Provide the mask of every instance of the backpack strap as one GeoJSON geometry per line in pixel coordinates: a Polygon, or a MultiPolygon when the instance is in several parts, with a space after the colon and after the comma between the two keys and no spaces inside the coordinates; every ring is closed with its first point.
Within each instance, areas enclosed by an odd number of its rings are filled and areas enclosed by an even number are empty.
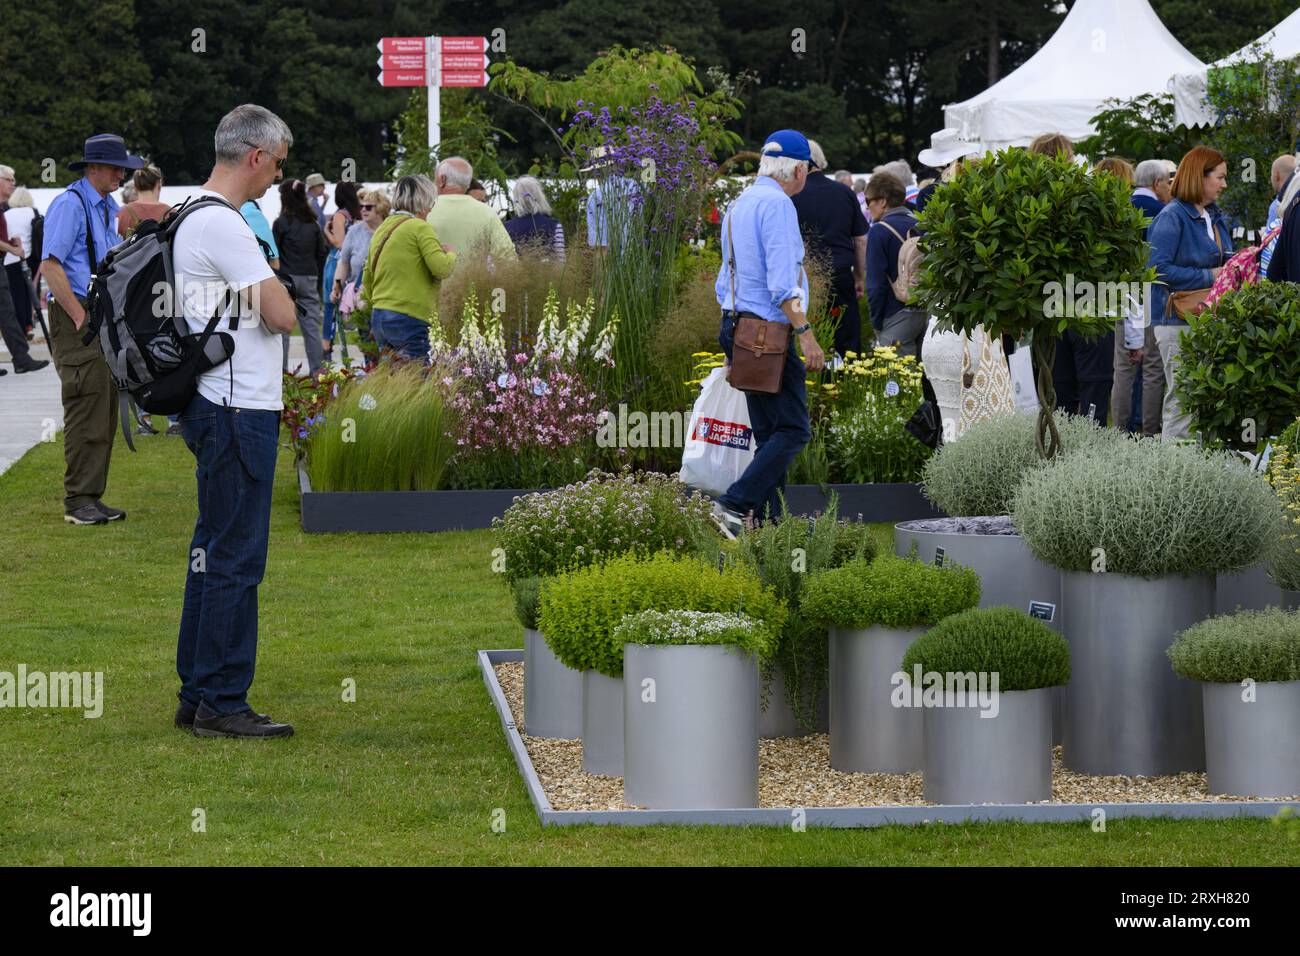
{"type": "Polygon", "coordinates": [[[900,244],[906,241],[903,235],[902,235],[891,225],[884,219],[880,219],[879,223],[894,235],[899,240],[900,244]]]}

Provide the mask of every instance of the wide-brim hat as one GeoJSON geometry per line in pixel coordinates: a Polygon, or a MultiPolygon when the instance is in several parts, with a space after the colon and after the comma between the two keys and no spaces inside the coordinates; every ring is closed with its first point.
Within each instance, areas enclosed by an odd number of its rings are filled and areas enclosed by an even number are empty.
{"type": "Polygon", "coordinates": [[[326,181],[322,174],[318,173],[312,173],[306,177],[305,181],[304,181],[307,188],[311,188],[317,186],[326,186],[326,181]]]}
{"type": "Polygon", "coordinates": [[[606,146],[596,146],[589,151],[587,163],[579,168],[578,173],[589,173],[601,170],[611,165],[614,158],[606,146]]]}
{"type": "Polygon", "coordinates": [[[83,150],[83,158],[68,164],[69,170],[78,171],[90,164],[97,164],[135,170],[146,165],[146,161],[140,157],[128,154],[122,137],[114,134],[97,134],[85,140],[83,150]]]}
{"type": "Polygon", "coordinates": [[[918,158],[921,164],[936,169],[943,169],[958,159],[981,153],[980,145],[961,140],[959,131],[954,128],[946,128],[932,135],[932,144],[930,148],[924,149],[920,152],[918,158]]]}

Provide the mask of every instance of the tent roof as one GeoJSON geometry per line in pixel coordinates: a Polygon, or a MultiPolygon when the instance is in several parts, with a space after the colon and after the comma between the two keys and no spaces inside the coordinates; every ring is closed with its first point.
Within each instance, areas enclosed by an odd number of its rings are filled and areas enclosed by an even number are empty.
{"type": "Polygon", "coordinates": [[[1261,44],[1278,59],[1289,59],[1300,54],[1300,9],[1297,9],[1278,25],[1251,44],[1217,61],[1208,68],[1178,73],[1170,79],[1168,89],[1174,94],[1176,122],[1190,127],[1215,123],[1216,116],[1209,110],[1206,100],[1208,69],[1225,67],[1250,59],[1253,45],[1261,44]]]}
{"type": "Polygon", "coordinates": [[[993,149],[1011,145],[1027,145],[1036,135],[1058,131],[1075,140],[1093,134],[1091,118],[1100,112],[1103,101],[1165,91],[1170,76],[1206,67],[1170,33],[1145,0],[1078,0],[1045,46],[1018,69],[972,99],[945,107],[945,126],[959,128],[963,138],[993,149]]]}

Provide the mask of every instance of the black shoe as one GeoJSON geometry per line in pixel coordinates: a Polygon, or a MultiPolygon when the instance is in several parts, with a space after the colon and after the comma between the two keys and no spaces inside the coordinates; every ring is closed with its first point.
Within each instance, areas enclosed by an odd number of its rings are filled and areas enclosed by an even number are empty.
{"type": "Polygon", "coordinates": [[[0,377],[2,377],[8,374],[8,372],[6,369],[0,368],[0,377]]]}
{"type": "Polygon", "coordinates": [[[72,510],[65,513],[65,522],[77,525],[99,525],[108,523],[109,518],[92,503],[72,510]]]}
{"type": "Polygon", "coordinates": [[[194,707],[183,701],[177,707],[174,719],[174,726],[181,729],[192,731],[197,708],[194,707]]]}
{"type": "Polygon", "coordinates": [[[104,504],[101,500],[94,501],[94,507],[109,521],[123,520],[128,515],[124,510],[113,508],[104,504]]]}
{"type": "Polygon", "coordinates": [[[39,370],[49,365],[49,360],[30,360],[22,365],[15,364],[15,371],[20,374],[39,370]]]}
{"type": "Polygon", "coordinates": [[[293,736],[293,725],[273,722],[267,715],[256,713],[250,710],[230,715],[219,715],[204,704],[200,704],[194,718],[193,729],[196,736],[205,737],[225,737],[258,739],[293,736]]]}

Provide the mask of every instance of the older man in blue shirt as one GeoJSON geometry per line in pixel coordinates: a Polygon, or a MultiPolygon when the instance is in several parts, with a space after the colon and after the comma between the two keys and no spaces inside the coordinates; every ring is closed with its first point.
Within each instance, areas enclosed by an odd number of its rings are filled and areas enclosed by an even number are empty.
{"type": "MultiPolygon", "coordinates": [[[[741,316],[753,316],[789,326],[805,354],[808,371],[822,370],[825,359],[806,316],[808,285],[803,265],[804,249],[796,210],[791,200],[805,185],[811,156],[807,139],[795,130],[781,130],[769,136],[762,150],[757,178],[732,204],[722,225],[723,263],[714,289],[723,311],[719,341],[730,363],[735,325],[741,316]]],[[[805,385],[805,364],[792,344],[787,353],[779,393],[745,395],[757,450],[745,473],[716,501],[715,518],[724,534],[733,537],[750,515],[765,520],[779,517],[786,470],[811,437],[805,385]]]]}
{"type": "Polygon", "coordinates": [[[119,187],[127,169],[139,169],[144,160],[128,155],[121,137],[102,133],[85,140],[84,158],[68,165],[74,171],[84,169],[84,176],[53,200],[48,210],[44,230],[42,273],[51,291],[49,318],[52,355],[61,381],[64,412],[65,492],[65,522],[81,525],[95,525],[125,518],[125,511],[107,506],[100,500],[106,486],[117,415],[117,390],[98,342],[82,343],[82,329],[88,316],[84,305],[93,270],[119,240],[114,227],[119,208],[110,193],[119,187]]]}

